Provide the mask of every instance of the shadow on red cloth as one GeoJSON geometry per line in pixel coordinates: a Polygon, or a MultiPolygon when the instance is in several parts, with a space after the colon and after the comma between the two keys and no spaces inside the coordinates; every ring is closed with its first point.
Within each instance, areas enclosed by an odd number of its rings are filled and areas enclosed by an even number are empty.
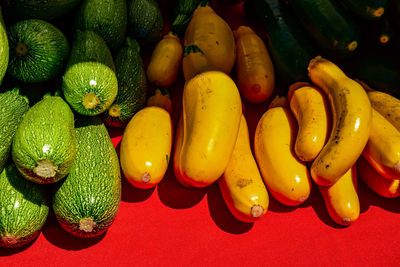
{"type": "Polygon", "coordinates": [[[394,199],[382,197],[378,195],[366,186],[361,180],[362,179],[358,179],[358,193],[360,200],[360,213],[364,213],[368,210],[370,206],[375,206],[390,212],[395,213],[400,213],[399,197],[398,199],[398,197],[394,199]]]}
{"type": "Polygon", "coordinates": [[[252,228],[254,223],[247,223],[236,219],[230,212],[224,201],[222,196],[217,181],[209,187],[209,191],[207,193],[207,198],[209,210],[211,216],[217,226],[222,230],[229,233],[236,234],[242,234],[248,232],[252,228]]]}
{"type": "Polygon", "coordinates": [[[176,209],[186,209],[194,206],[200,202],[208,191],[210,187],[202,188],[187,188],[182,186],[175,177],[172,166],[172,161],[164,178],[161,182],[157,187],[157,191],[160,199],[163,204],[169,207],[176,209]]]}

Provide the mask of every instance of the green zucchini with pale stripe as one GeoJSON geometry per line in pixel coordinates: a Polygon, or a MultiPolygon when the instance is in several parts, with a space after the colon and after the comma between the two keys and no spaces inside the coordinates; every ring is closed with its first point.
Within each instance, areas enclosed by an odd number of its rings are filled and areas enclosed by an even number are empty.
{"type": "Polygon", "coordinates": [[[118,91],[118,83],[115,71],[115,65],[110,51],[104,40],[97,34],[91,31],[83,31],[77,30],[73,42],[69,59],[67,64],[67,68],[64,74],[62,84],[62,88],[65,98],[74,110],[80,114],[92,116],[105,112],[111,105],[115,99],[118,91]]]}
{"type": "Polygon", "coordinates": [[[2,9],[0,5],[0,86],[2,83],[3,79],[6,72],[9,60],[9,45],[5,25],[2,14],[2,9]]]}
{"type": "Polygon", "coordinates": [[[60,96],[55,96],[45,95],[43,99],[37,103],[27,111],[15,134],[12,146],[12,158],[17,167],[26,179],[39,184],[45,184],[57,182],[66,176],[71,168],[75,157],[76,149],[76,142],[74,124],[74,116],[68,104],[60,96]]]}
{"type": "Polygon", "coordinates": [[[59,183],[53,198],[53,209],[57,219],[63,228],[68,232],[76,236],[86,238],[100,235],[106,231],[112,224],[117,214],[121,197],[121,178],[119,162],[117,154],[106,128],[99,117],[84,117],[82,116],[77,119],[76,125],[77,143],[77,154],[71,171],[64,181],[59,183]]]}
{"type": "Polygon", "coordinates": [[[24,114],[29,108],[29,102],[27,98],[19,94],[19,88],[15,88],[0,94],[0,172],[2,171],[8,159],[10,152],[13,139],[18,126],[22,120],[24,114]]]}
{"type": "Polygon", "coordinates": [[[8,73],[15,78],[21,81],[29,83],[35,83],[47,81],[56,77],[61,74],[64,69],[69,50],[69,44],[64,34],[57,28],[51,24],[42,20],[32,19],[17,22],[8,29],[8,34],[10,51],[9,60],[8,73]]]}
{"type": "Polygon", "coordinates": [[[127,11],[126,0],[85,0],[79,8],[77,13],[75,22],[76,28],[84,30],[90,30],[95,32],[101,36],[112,50],[116,50],[122,45],[125,38],[127,27],[127,11]]]}
{"type": "Polygon", "coordinates": [[[105,118],[104,121],[107,125],[115,127],[124,127],[138,110],[144,107],[146,100],[147,82],[146,75],[140,53],[140,47],[137,41],[128,37],[127,38],[125,45],[117,54],[115,59],[118,84],[118,93],[114,102],[105,114],[105,118]]]}
{"type": "Polygon", "coordinates": [[[22,246],[30,242],[37,237],[47,218],[49,211],[46,188],[40,185],[32,183],[23,178],[13,163],[6,166],[0,175],[0,247],[13,248],[22,246]]]}

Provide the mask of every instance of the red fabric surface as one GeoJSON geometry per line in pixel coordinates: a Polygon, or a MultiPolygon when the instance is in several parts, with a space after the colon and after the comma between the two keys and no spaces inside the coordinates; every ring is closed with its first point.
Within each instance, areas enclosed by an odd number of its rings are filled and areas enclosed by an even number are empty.
{"type": "MultiPolygon", "coordinates": [[[[147,190],[136,189],[123,180],[122,200],[117,218],[107,233],[100,238],[87,240],[74,237],[64,231],[51,213],[41,234],[33,243],[18,249],[0,249],[0,266],[129,266],[133,265],[142,266],[238,266],[249,265],[302,266],[319,265],[334,266],[397,266],[400,259],[400,235],[399,231],[400,213],[400,199],[385,199],[370,191],[360,180],[358,189],[361,205],[361,214],[357,222],[348,227],[341,227],[330,220],[321,195],[315,185],[309,199],[299,207],[287,207],[280,204],[270,196],[270,203],[268,213],[257,222],[251,224],[238,221],[230,214],[220,194],[217,184],[201,189],[188,189],[180,186],[170,167],[165,178],[156,188],[147,190]]],[[[252,138],[258,120],[266,109],[266,104],[254,105],[245,103],[245,111],[252,138]]],[[[175,105],[174,122],[176,123],[180,107],[180,97],[183,87],[182,76],[170,92],[175,105]]],[[[223,13],[219,12],[235,28],[244,21],[240,14],[230,13],[239,11],[236,6],[223,13]]],[[[123,131],[111,130],[112,141],[117,147],[123,131]]]]}

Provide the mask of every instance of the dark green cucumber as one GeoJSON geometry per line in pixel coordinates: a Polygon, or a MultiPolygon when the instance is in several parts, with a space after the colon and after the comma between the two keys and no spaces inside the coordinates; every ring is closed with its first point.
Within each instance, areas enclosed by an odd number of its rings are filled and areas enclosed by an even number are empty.
{"type": "Polygon", "coordinates": [[[22,120],[24,114],[29,108],[28,100],[26,97],[19,95],[19,88],[14,88],[13,90],[5,92],[0,94],[0,172],[2,171],[8,159],[10,152],[13,139],[18,126],[22,120]]]}
{"type": "Polygon", "coordinates": [[[127,36],[126,44],[118,53],[115,60],[116,64],[118,84],[119,85],[117,97],[114,102],[105,114],[105,118],[104,121],[107,125],[115,127],[124,127],[136,112],[142,108],[143,108],[146,102],[147,82],[146,76],[141,57],[140,56],[140,48],[137,41],[128,37],[127,36]]]}
{"type": "Polygon", "coordinates": [[[351,62],[348,67],[348,71],[352,76],[364,82],[374,89],[388,93],[398,98],[400,97],[400,65],[395,54],[387,47],[373,47],[371,48],[367,48],[360,52],[351,62]]]}
{"type": "Polygon", "coordinates": [[[302,28],[298,27],[299,22],[294,18],[287,6],[278,0],[246,0],[244,6],[248,17],[254,19],[257,23],[266,33],[267,46],[271,54],[276,72],[282,79],[286,85],[290,84],[296,81],[306,80],[308,77],[307,68],[310,60],[316,56],[318,52],[312,45],[306,37],[307,33],[304,32],[302,28]]]}
{"type": "Polygon", "coordinates": [[[11,16],[20,19],[38,19],[51,20],[69,12],[81,2],[81,0],[28,0],[30,1],[22,0],[6,0],[5,5],[6,11],[11,13],[11,16]]]}
{"type": "Polygon", "coordinates": [[[6,166],[0,175],[0,247],[5,247],[10,248],[19,247],[32,241],[39,233],[47,218],[49,210],[49,206],[47,200],[47,193],[45,187],[32,183],[23,178],[14,165],[14,163],[6,166]]]}
{"type": "Polygon", "coordinates": [[[115,65],[110,51],[106,43],[99,35],[92,31],[85,31],[77,30],[75,34],[69,59],[67,65],[67,69],[63,77],[62,90],[67,101],[77,113],[84,115],[96,115],[105,111],[114,101],[118,91],[118,84],[115,72],[115,65]]]}
{"type": "Polygon", "coordinates": [[[66,69],[79,62],[99,62],[104,64],[109,67],[115,72],[115,66],[112,55],[109,48],[103,38],[96,33],[92,31],[87,30],[83,31],[79,30],[76,30],[73,38],[71,50],[68,60],[66,69]]]}
{"type": "Polygon", "coordinates": [[[60,30],[44,20],[31,19],[18,22],[9,28],[8,33],[10,52],[8,71],[10,75],[21,81],[31,83],[43,82],[56,77],[63,71],[69,50],[68,42],[65,36],[60,30]]]}
{"type": "Polygon", "coordinates": [[[343,11],[331,0],[290,0],[289,4],[292,8],[304,27],[310,34],[318,44],[328,52],[335,55],[345,55],[352,54],[357,48],[359,41],[359,30],[349,16],[343,11]]]}
{"type": "Polygon", "coordinates": [[[133,38],[143,43],[154,42],[161,38],[162,34],[163,24],[163,17],[159,6],[156,0],[128,0],[128,34],[133,38]]]}
{"type": "Polygon", "coordinates": [[[86,238],[100,235],[106,231],[112,224],[117,214],[121,197],[121,178],[119,162],[117,154],[106,128],[102,122],[98,117],[81,117],[77,119],[76,127],[77,139],[77,154],[71,171],[67,178],[59,184],[53,199],[53,209],[58,221],[65,230],[73,235],[86,238]]]}
{"type": "Polygon", "coordinates": [[[43,99],[28,110],[18,128],[13,141],[11,154],[14,162],[19,170],[25,178],[36,183],[42,184],[53,183],[58,181],[66,176],[71,168],[76,152],[76,142],[74,126],[74,116],[69,106],[61,97],[45,95],[43,99]]]}
{"type": "Polygon", "coordinates": [[[204,6],[209,4],[209,0],[177,0],[175,4],[174,12],[175,18],[172,24],[172,30],[174,33],[181,34],[185,31],[187,26],[191,19],[193,13],[195,9],[199,6],[204,6]]]}
{"type": "Polygon", "coordinates": [[[82,63],[77,63],[68,68],[63,77],[62,89],[64,96],[67,101],[76,112],[83,115],[94,116],[104,112],[109,108],[115,99],[118,91],[118,82],[115,72],[105,65],[98,62],[80,62],[82,63]]]}
{"type": "Polygon", "coordinates": [[[363,19],[370,20],[376,20],[382,17],[382,16],[385,12],[388,6],[389,0],[340,0],[340,2],[358,16],[363,19]]]}
{"type": "Polygon", "coordinates": [[[3,79],[6,72],[9,60],[9,46],[8,39],[2,14],[2,10],[0,5],[0,86],[2,83],[3,79]]]}
{"type": "Polygon", "coordinates": [[[90,30],[95,32],[101,36],[112,50],[116,50],[122,45],[125,38],[127,27],[127,11],[126,0],[85,0],[80,7],[76,16],[76,28],[84,30],[90,30]]]}

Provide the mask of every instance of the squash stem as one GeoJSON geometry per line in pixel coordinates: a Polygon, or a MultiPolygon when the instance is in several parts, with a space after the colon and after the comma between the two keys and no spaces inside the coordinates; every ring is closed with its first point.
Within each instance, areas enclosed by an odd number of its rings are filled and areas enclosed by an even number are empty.
{"type": "Polygon", "coordinates": [[[55,177],[56,174],[58,169],[57,165],[52,162],[51,160],[46,159],[42,159],[38,161],[36,166],[33,171],[35,174],[41,177],[46,178],[50,178],[55,177]]]}
{"type": "Polygon", "coordinates": [[[2,237],[1,236],[1,240],[0,244],[1,243],[5,244],[5,247],[11,247],[17,243],[17,238],[16,240],[15,236],[11,235],[6,235],[2,237]]]}
{"type": "Polygon", "coordinates": [[[92,218],[84,218],[79,221],[79,230],[83,231],[87,233],[89,233],[93,232],[94,227],[96,226],[96,222],[94,222],[92,218]]]}
{"type": "Polygon", "coordinates": [[[86,109],[90,110],[96,108],[100,103],[100,102],[97,96],[93,93],[88,93],[83,97],[82,104],[86,109]]]}
{"type": "Polygon", "coordinates": [[[115,117],[116,118],[120,117],[121,113],[121,110],[119,106],[115,104],[111,106],[108,112],[111,117],[115,117]]]}
{"type": "Polygon", "coordinates": [[[27,55],[29,51],[28,52],[28,47],[25,43],[21,42],[18,42],[15,48],[15,53],[16,53],[18,57],[22,57],[27,55]]]}
{"type": "Polygon", "coordinates": [[[256,205],[251,208],[251,214],[253,218],[258,218],[262,216],[264,211],[263,207],[259,205],[256,205]]]}

